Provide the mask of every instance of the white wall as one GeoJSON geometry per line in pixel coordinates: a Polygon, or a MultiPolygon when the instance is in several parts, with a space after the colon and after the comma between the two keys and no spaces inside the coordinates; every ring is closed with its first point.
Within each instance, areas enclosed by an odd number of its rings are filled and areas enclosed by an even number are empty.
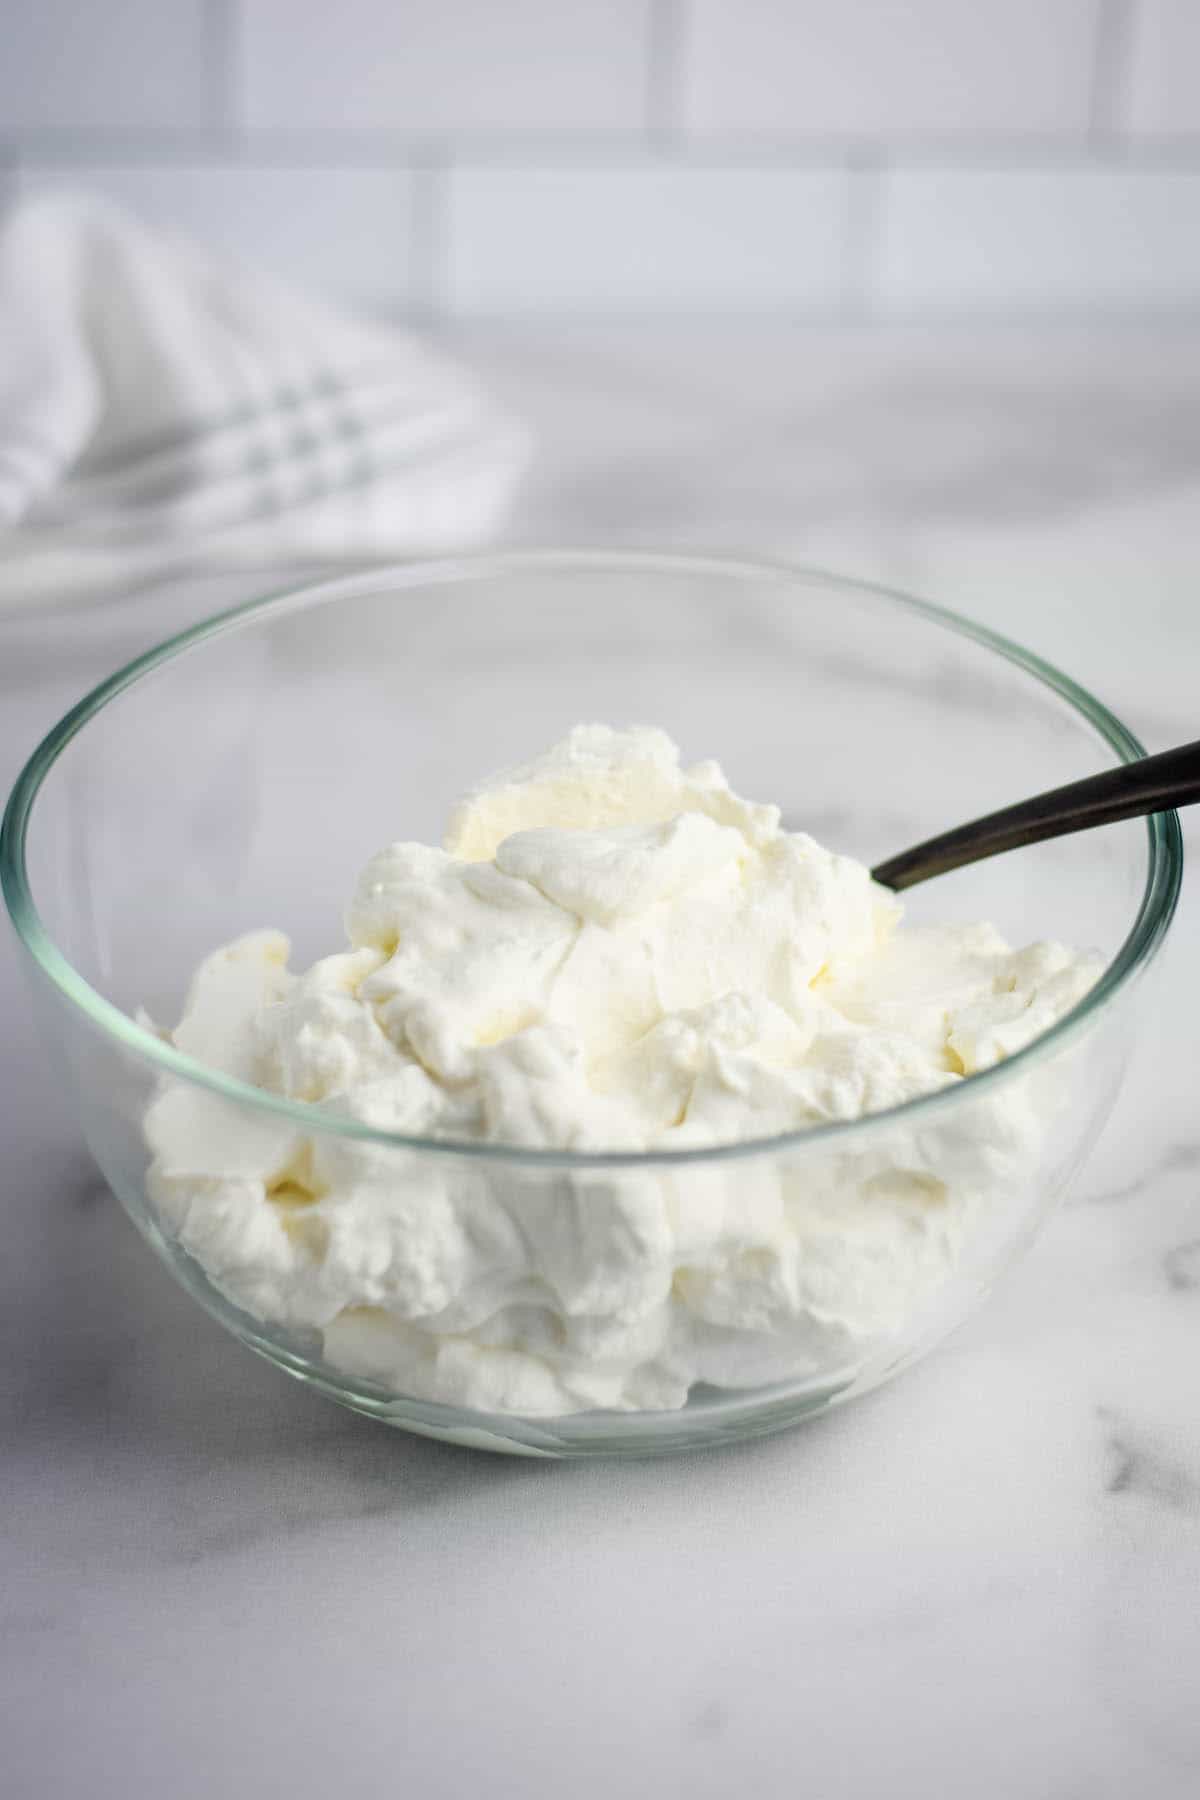
{"type": "Polygon", "coordinates": [[[1200,308],[1200,0],[0,0],[0,194],[54,184],[103,188],[140,210],[313,283],[377,305],[452,316],[742,311],[885,318],[1185,311],[1200,308]]]}

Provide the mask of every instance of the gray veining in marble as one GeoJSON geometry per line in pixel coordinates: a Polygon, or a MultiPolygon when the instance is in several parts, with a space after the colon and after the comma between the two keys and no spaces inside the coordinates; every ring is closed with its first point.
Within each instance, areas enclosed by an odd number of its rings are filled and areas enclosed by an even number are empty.
{"type": "Polygon", "coordinates": [[[1200,1291],[1200,1237],[1177,1245],[1167,1253],[1163,1260],[1163,1270],[1169,1289],[1179,1293],[1200,1291]]]}
{"type": "Polygon", "coordinates": [[[1133,1494],[1200,1520],[1200,1469],[1187,1466],[1143,1440],[1129,1428],[1118,1424],[1109,1439],[1111,1471],[1105,1483],[1105,1491],[1111,1495],[1133,1494]]]}
{"type": "MultiPolygon", "coordinates": [[[[1184,1800],[1200,1791],[1200,1147],[1196,1127],[1200,898],[1190,886],[1147,1013],[1142,1045],[1102,1145],[1028,1257],[948,1345],[890,1389],[783,1438],[679,1462],[591,1468],[503,1461],[392,1434],[323,1403],[241,1349],[169,1282],[95,1178],[37,1050],[12,942],[0,944],[0,1079],[6,1232],[0,1277],[0,1791],[16,1800],[338,1794],[761,1797],[971,1796],[973,1800],[1184,1800]]],[[[797,554],[957,604],[1067,665],[1158,748],[1200,730],[1200,339],[1186,334],[810,334],[771,329],[475,334],[466,350],[538,430],[544,450],[510,534],[513,540],[657,541],[797,554]]],[[[0,777],[91,680],[173,625],[268,584],[259,577],[193,577],[83,617],[0,622],[0,777]]],[[[903,795],[886,795],[874,820],[883,848],[906,841],[903,795]]],[[[805,825],[836,840],[839,820],[817,806],[805,825]]]]}

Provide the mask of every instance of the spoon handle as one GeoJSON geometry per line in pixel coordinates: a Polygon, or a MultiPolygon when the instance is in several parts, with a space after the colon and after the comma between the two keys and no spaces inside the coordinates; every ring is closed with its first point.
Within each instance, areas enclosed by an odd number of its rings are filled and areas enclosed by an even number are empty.
{"type": "Polygon", "coordinates": [[[896,892],[929,878],[1012,849],[1127,818],[1146,815],[1200,801],[1200,742],[1195,742],[1088,777],[1008,807],[930,839],[883,862],[872,871],[875,880],[896,892]]]}

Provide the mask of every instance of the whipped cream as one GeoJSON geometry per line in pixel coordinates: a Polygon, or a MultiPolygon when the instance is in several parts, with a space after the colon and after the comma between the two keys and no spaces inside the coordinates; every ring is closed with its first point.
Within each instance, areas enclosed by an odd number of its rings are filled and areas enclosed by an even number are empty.
{"type": "MultiPolygon", "coordinates": [[[[1014,952],[991,926],[901,929],[901,905],[858,864],[781,827],[778,808],[739,799],[713,761],[686,768],[662,731],[581,726],[541,758],[488,780],[454,809],[444,847],[394,843],[366,864],[346,913],[349,947],[293,974],[281,933],[257,931],[212,954],[198,969],[173,1043],[186,1054],[242,1080],[389,1132],[564,1151],[700,1149],[860,1117],[961,1082],[1026,1044],[1080,1000],[1100,965],[1049,942],[1014,952]]],[[[843,1151],[838,1141],[731,1160],[624,1168],[512,1165],[311,1131],[171,1080],[147,1112],[148,1191],[162,1218],[222,1293],[260,1321],[319,1336],[329,1362],[403,1394],[485,1410],[549,1415],[587,1408],[677,1408],[697,1381],[730,1388],[847,1366],[895,1334],[946,1285],[972,1224],[1026,1176],[1041,1140],[1045,1107],[1024,1082],[955,1110],[942,1128],[900,1124],[843,1151]]]]}

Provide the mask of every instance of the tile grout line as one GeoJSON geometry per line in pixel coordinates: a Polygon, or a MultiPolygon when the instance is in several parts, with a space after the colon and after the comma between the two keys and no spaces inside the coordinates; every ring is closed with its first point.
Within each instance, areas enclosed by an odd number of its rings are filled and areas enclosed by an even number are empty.
{"type": "Polygon", "coordinates": [[[18,158],[15,146],[0,140],[0,223],[9,209],[17,200],[20,189],[18,158]]]}
{"type": "Polygon", "coordinates": [[[235,46],[234,9],[239,0],[205,0],[204,15],[206,82],[212,117],[212,130],[228,138],[235,134],[238,122],[236,100],[237,76],[235,46]]]}
{"type": "MultiPolygon", "coordinates": [[[[184,160],[209,159],[222,164],[282,167],[393,167],[426,159],[433,145],[443,158],[486,167],[651,167],[659,158],[650,138],[588,133],[407,133],[402,131],[326,129],[244,129],[233,123],[229,127],[147,128],[12,128],[2,135],[9,152],[27,159],[104,164],[125,161],[169,168],[184,160]]],[[[1089,141],[1027,134],[941,137],[916,134],[889,137],[776,135],[671,135],[666,135],[679,164],[696,168],[844,168],[855,159],[873,155],[897,166],[933,166],[971,171],[1109,166],[1116,148],[1122,161],[1147,169],[1200,170],[1200,137],[1185,132],[1152,138],[1089,141]]]]}
{"type": "Polygon", "coordinates": [[[686,26],[683,11],[685,0],[649,0],[647,23],[645,117],[646,142],[652,147],[669,145],[680,130],[679,108],[681,63],[686,26]]]}
{"type": "Polygon", "coordinates": [[[409,245],[411,263],[407,312],[417,322],[427,324],[438,322],[446,312],[448,269],[447,246],[449,165],[445,151],[429,145],[423,155],[411,158],[412,202],[409,245]]]}
{"type": "Polygon", "coordinates": [[[1092,149],[1103,149],[1126,142],[1126,131],[1120,116],[1122,100],[1127,99],[1137,0],[1097,0],[1087,141],[1092,149]]]}
{"type": "Polygon", "coordinates": [[[841,311],[847,322],[860,322],[874,315],[876,297],[875,290],[881,244],[885,193],[886,159],[878,149],[864,147],[846,161],[845,174],[847,186],[845,228],[841,277],[841,311]]]}

